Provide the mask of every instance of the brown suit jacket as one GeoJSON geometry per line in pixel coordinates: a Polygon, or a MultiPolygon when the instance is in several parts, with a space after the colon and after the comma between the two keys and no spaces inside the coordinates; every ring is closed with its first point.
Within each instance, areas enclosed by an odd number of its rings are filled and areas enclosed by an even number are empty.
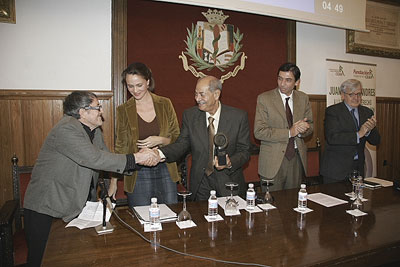
{"type": "MultiPolygon", "coordinates": [[[[260,175],[269,178],[273,178],[277,173],[282,163],[283,159],[289,139],[289,128],[283,103],[278,88],[264,92],[258,96],[256,110],[254,130],[254,134],[257,139],[261,141],[259,160],[259,169],[258,171],[260,175]]],[[[303,166],[306,171],[307,159],[306,155],[307,148],[303,140],[303,138],[309,135],[313,132],[313,121],[312,110],[310,105],[308,96],[304,93],[293,89],[293,123],[307,117],[310,127],[303,135],[294,137],[297,145],[303,166]]]]}
{"type": "MultiPolygon", "coordinates": [[[[117,122],[115,151],[118,153],[126,154],[138,152],[137,143],[139,133],[135,98],[131,97],[128,101],[117,108],[117,122]]],[[[171,143],[175,142],[180,133],[179,126],[175,111],[171,102],[168,98],[156,95],[151,93],[157,118],[160,128],[160,136],[171,138],[171,143]]],[[[127,192],[133,192],[137,176],[137,172],[134,172],[132,176],[125,175],[124,180],[124,190],[127,192]]],[[[175,182],[180,180],[180,176],[179,176],[176,163],[175,162],[167,164],[168,169],[172,180],[175,182]]]]}

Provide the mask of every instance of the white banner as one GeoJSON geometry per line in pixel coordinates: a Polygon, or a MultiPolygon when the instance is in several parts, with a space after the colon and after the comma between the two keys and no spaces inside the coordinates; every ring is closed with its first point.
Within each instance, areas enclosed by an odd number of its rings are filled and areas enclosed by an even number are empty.
{"type": "MultiPolygon", "coordinates": [[[[327,106],[341,102],[340,87],[342,82],[348,79],[356,79],[360,81],[362,85],[362,105],[371,109],[376,114],[376,64],[370,64],[336,60],[331,59],[327,59],[327,106]]],[[[376,160],[376,147],[367,143],[365,153],[365,177],[376,177],[377,173],[376,160]]]]}

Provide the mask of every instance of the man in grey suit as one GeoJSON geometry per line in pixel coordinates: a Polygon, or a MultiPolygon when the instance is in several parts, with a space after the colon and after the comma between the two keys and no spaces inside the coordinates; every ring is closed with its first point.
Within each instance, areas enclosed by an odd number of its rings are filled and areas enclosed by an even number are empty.
{"type": "Polygon", "coordinates": [[[210,190],[216,190],[218,196],[227,196],[231,192],[226,188],[225,183],[232,181],[239,184],[239,195],[244,196],[246,189],[242,167],[250,158],[249,150],[250,144],[248,118],[246,112],[236,108],[221,104],[220,99],[222,88],[221,81],[212,76],[206,76],[198,80],[195,91],[195,99],[198,105],[184,111],[182,122],[181,132],[175,143],[160,148],[160,151],[165,155],[167,162],[176,161],[188,152],[192,153],[192,164],[191,168],[189,188],[193,195],[195,200],[207,200],[209,197],[210,190]],[[209,131],[213,131],[213,133],[222,133],[226,135],[228,142],[226,149],[226,164],[220,166],[213,154],[213,142],[209,135],[209,131]]]}
{"type": "Polygon", "coordinates": [[[271,191],[300,187],[301,180],[307,164],[307,148],[303,140],[303,138],[311,134],[313,130],[313,118],[308,96],[304,93],[294,89],[300,84],[300,71],[298,67],[291,63],[285,63],[278,68],[277,88],[263,93],[258,96],[256,110],[254,130],[255,137],[261,142],[259,157],[259,167],[258,171],[261,179],[273,179],[273,184],[270,188],[271,191]]]}
{"type": "Polygon", "coordinates": [[[361,105],[362,95],[362,87],[361,82],[355,79],[348,79],[342,83],[340,87],[342,102],[328,107],[325,111],[325,116],[324,125],[326,142],[321,167],[321,173],[323,176],[324,183],[331,183],[344,180],[346,176],[354,170],[360,171],[361,176],[364,176],[364,163],[365,159],[364,150],[367,141],[374,146],[380,144],[380,136],[376,126],[377,121],[372,110],[366,107],[361,105]]]}
{"type": "Polygon", "coordinates": [[[148,150],[126,155],[109,153],[104,141],[100,127],[102,123],[102,109],[95,94],[84,91],[76,91],[67,96],[63,104],[64,116],[52,129],[45,140],[33,169],[32,175],[24,199],[24,223],[28,247],[28,266],[40,266],[53,218],[61,218],[67,222],[79,215],[88,199],[96,200],[96,188],[99,170],[121,173],[134,170],[136,164],[156,165],[159,160],[158,155],[148,150]]]}

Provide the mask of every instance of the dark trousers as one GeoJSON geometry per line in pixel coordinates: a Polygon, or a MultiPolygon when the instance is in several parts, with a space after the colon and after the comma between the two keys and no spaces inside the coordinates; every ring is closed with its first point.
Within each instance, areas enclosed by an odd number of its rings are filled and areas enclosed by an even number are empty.
{"type": "Polygon", "coordinates": [[[328,175],[323,176],[323,183],[325,184],[338,182],[343,181],[348,181],[348,179],[351,174],[354,170],[358,171],[363,178],[364,176],[364,161],[358,160],[354,160],[352,165],[352,169],[347,170],[346,174],[342,177],[336,177],[326,176],[328,175]]]}
{"type": "Polygon", "coordinates": [[[153,197],[157,197],[157,203],[174,204],[178,202],[177,197],[177,187],[176,183],[171,180],[169,172],[166,163],[161,163],[156,166],[152,167],[141,167],[137,174],[137,178],[134,190],[132,193],[127,192],[129,206],[132,207],[146,205],[150,205],[151,199],[153,197]]]}
{"type": "MultiPolygon", "coordinates": [[[[273,180],[269,187],[269,191],[277,191],[286,189],[299,188],[301,183],[304,172],[304,170],[298,150],[296,149],[295,157],[290,160],[284,157],[278,173],[272,178],[273,180]]],[[[266,190],[266,184],[263,184],[262,180],[267,178],[261,176],[260,178],[262,187],[262,191],[265,192],[266,190]]]]}
{"type": "Polygon", "coordinates": [[[28,209],[24,209],[24,226],[26,238],[28,249],[27,266],[32,267],[41,266],[42,260],[49,234],[53,219],[51,216],[33,211],[28,209]]]}

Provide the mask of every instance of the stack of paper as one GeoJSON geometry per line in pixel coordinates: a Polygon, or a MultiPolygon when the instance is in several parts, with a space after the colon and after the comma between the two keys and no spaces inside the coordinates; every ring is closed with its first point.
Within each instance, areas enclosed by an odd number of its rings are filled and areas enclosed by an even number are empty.
{"type": "MultiPolygon", "coordinates": [[[[79,216],[66,225],[66,227],[74,227],[74,226],[80,229],[90,228],[91,227],[95,227],[101,224],[102,224],[103,218],[103,205],[101,201],[97,202],[93,202],[87,201],[85,206],[79,216]]],[[[106,208],[106,219],[107,223],[110,220],[111,214],[110,210],[106,208]]],[[[115,206],[115,204],[112,205],[115,206]]]]}
{"type": "Polygon", "coordinates": [[[386,187],[393,186],[393,182],[391,181],[389,181],[382,179],[371,177],[363,179],[366,181],[368,181],[380,184],[384,187],[386,187]]]}
{"type": "MultiPolygon", "coordinates": [[[[170,209],[166,204],[159,204],[160,212],[160,220],[163,224],[163,222],[167,222],[176,221],[177,217],[177,214],[170,209]]],[[[146,206],[137,206],[133,208],[133,211],[136,216],[140,222],[142,224],[151,222],[149,220],[149,210],[150,206],[148,205],[146,206]]]]}

